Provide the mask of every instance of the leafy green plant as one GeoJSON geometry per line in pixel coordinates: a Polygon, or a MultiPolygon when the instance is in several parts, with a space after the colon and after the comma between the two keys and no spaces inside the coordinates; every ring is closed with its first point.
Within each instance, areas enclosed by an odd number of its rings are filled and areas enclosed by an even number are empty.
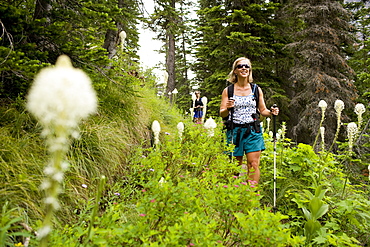
{"type": "Polygon", "coordinates": [[[13,242],[17,242],[17,237],[21,237],[21,239],[27,237],[31,237],[30,233],[26,232],[24,228],[19,224],[17,224],[23,221],[24,221],[23,217],[20,217],[18,213],[16,211],[20,209],[16,208],[9,209],[9,203],[5,202],[2,207],[1,215],[0,219],[0,246],[14,246],[13,242]]]}
{"type": "Polygon", "coordinates": [[[320,218],[328,212],[329,206],[330,205],[326,204],[322,201],[325,195],[326,191],[320,186],[318,186],[315,191],[315,192],[314,196],[310,191],[306,190],[304,191],[309,200],[308,208],[302,206],[302,210],[305,217],[307,221],[304,225],[304,231],[306,238],[306,242],[309,243],[311,242],[313,238],[317,235],[320,230],[322,226],[318,220],[320,218]]]}

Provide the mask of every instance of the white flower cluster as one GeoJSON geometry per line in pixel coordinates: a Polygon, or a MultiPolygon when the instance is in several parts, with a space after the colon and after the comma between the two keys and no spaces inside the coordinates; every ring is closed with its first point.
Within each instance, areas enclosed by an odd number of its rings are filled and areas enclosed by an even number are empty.
{"type": "Polygon", "coordinates": [[[161,129],[159,122],[156,120],[154,120],[152,124],[152,130],[154,134],[154,145],[158,145],[159,143],[159,136],[161,129]]]}
{"type": "Polygon", "coordinates": [[[85,118],[90,114],[96,112],[97,108],[97,101],[96,94],[89,78],[82,70],[73,68],[69,57],[65,55],[61,55],[58,59],[55,66],[42,69],[36,77],[28,96],[27,108],[39,121],[44,127],[44,134],[50,134],[47,132],[56,126],[62,126],[67,129],[72,130],[76,128],[80,120],[85,118]]]}
{"type": "Polygon", "coordinates": [[[358,129],[360,129],[362,125],[362,121],[363,121],[362,115],[366,110],[365,106],[363,104],[359,103],[360,104],[356,104],[354,112],[358,115],[358,129]]]}
{"type": "Polygon", "coordinates": [[[214,136],[214,130],[217,126],[217,123],[215,121],[211,116],[210,118],[208,118],[204,124],[204,128],[208,130],[208,135],[209,137],[214,136]]]}
{"type": "Polygon", "coordinates": [[[341,116],[340,115],[344,108],[344,102],[341,100],[336,100],[335,103],[334,107],[337,113],[337,115],[341,116]]]}
{"type": "Polygon", "coordinates": [[[184,123],[183,122],[179,122],[177,125],[178,133],[181,141],[182,138],[182,135],[184,131],[184,123]]]}
{"type": "Polygon", "coordinates": [[[68,56],[63,55],[58,58],[55,66],[42,69],[36,77],[28,95],[27,109],[36,117],[43,127],[43,133],[47,138],[47,142],[49,151],[52,156],[50,163],[44,170],[45,178],[41,185],[41,189],[45,190],[45,197],[44,201],[47,206],[44,221],[38,236],[41,240],[42,246],[47,246],[47,237],[51,231],[53,211],[59,209],[58,195],[61,189],[59,185],[62,183],[65,171],[68,169],[68,163],[62,161],[68,149],[69,136],[77,137],[77,130],[79,122],[90,114],[96,112],[97,108],[97,98],[89,77],[81,70],[73,68],[72,64],[68,56]]]}
{"type": "Polygon", "coordinates": [[[357,115],[362,115],[366,110],[365,106],[363,104],[359,103],[360,104],[356,104],[355,109],[356,110],[354,110],[357,115]]]}
{"type": "Polygon", "coordinates": [[[349,143],[349,150],[352,151],[354,140],[358,130],[358,128],[356,124],[357,123],[352,122],[350,123],[349,123],[347,127],[347,131],[349,143]]]}
{"type": "Polygon", "coordinates": [[[325,149],[325,127],[320,127],[320,131],[322,142],[322,151],[326,150],[325,149]]]}
{"type": "Polygon", "coordinates": [[[267,117],[266,119],[267,125],[266,131],[269,131],[271,118],[267,117]]]}
{"type": "Polygon", "coordinates": [[[322,100],[321,99],[318,105],[322,110],[322,112],[326,112],[325,111],[327,107],[327,105],[326,101],[322,100]]]}

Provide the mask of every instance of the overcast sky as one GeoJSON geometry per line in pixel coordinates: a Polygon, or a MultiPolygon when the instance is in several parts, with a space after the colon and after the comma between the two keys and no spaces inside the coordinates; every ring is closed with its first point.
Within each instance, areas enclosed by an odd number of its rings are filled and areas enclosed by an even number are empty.
{"type": "MultiPolygon", "coordinates": [[[[155,36],[153,32],[147,29],[143,29],[140,25],[139,32],[139,43],[140,47],[138,53],[139,57],[140,55],[140,60],[141,64],[145,67],[150,68],[157,66],[160,62],[165,63],[165,58],[164,54],[160,54],[155,50],[159,50],[163,44],[159,41],[157,40],[152,40],[155,36]]],[[[153,0],[143,0],[143,2],[145,6],[146,11],[150,13],[151,14],[154,10],[154,5],[153,0]]],[[[164,70],[164,67],[160,68],[164,70]]]]}
{"type": "MultiPolygon", "coordinates": [[[[138,53],[140,57],[140,62],[144,68],[152,68],[158,66],[161,62],[162,64],[159,69],[155,69],[154,72],[158,77],[163,77],[164,72],[165,68],[165,55],[157,52],[163,45],[163,43],[157,40],[153,40],[155,34],[151,31],[140,26],[139,29],[139,43],[140,47],[138,53]]],[[[150,14],[154,11],[154,0],[142,0],[145,6],[145,10],[150,14]]],[[[188,76],[191,78],[195,75],[189,70],[188,76]]],[[[149,17],[147,13],[145,13],[145,17],[149,17]]]]}

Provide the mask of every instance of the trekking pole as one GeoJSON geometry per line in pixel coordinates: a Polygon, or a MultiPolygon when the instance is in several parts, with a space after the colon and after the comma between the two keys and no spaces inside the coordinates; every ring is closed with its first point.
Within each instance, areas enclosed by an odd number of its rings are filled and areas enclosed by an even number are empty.
{"type": "MultiPolygon", "coordinates": [[[[277,181],[276,175],[277,171],[276,166],[276,153],[277,155],[276,148],[276,115],[273,114],[272,116],[273,118],[273,133],[274,151],[274,156],[273,160],[274,164],[274,171],[273,180],[274,184],[273,197],[273,211],[275,214],[277,210],[276,205],[276,179],[277,181]]],[[[272,108],[276,108],[277,106],[275,103],[272,107],[272,108]]]]}
{"type": "MultiPolygon", "coordinates": [[[[234,127],[233,118],[234,112],[234,108],[233,106],[230,110],[230,114],[231,126],[230,125],[231,131],[231,143],[233,146],[234,142],[234,127]]],[[[231,163],[233,159],[233,158],[234,148],[231,154],[231,163]]],[[[228,99],[232,100],[235,98],[231,97],[228,99]]]]}

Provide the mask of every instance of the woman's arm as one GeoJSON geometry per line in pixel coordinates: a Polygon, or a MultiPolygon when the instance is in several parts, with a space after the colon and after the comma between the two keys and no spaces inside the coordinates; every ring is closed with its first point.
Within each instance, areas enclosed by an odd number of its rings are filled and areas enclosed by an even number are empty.
{"type": "Polygon", "coordinates": [[[233,107],[234,107],[234,100],[229,100],[227,93],[227,88],[225,88],[222,93],[222,96],[220,108],[220,115],[222,118],[227,117],[229,113],[229,109],[233,107]]]}

